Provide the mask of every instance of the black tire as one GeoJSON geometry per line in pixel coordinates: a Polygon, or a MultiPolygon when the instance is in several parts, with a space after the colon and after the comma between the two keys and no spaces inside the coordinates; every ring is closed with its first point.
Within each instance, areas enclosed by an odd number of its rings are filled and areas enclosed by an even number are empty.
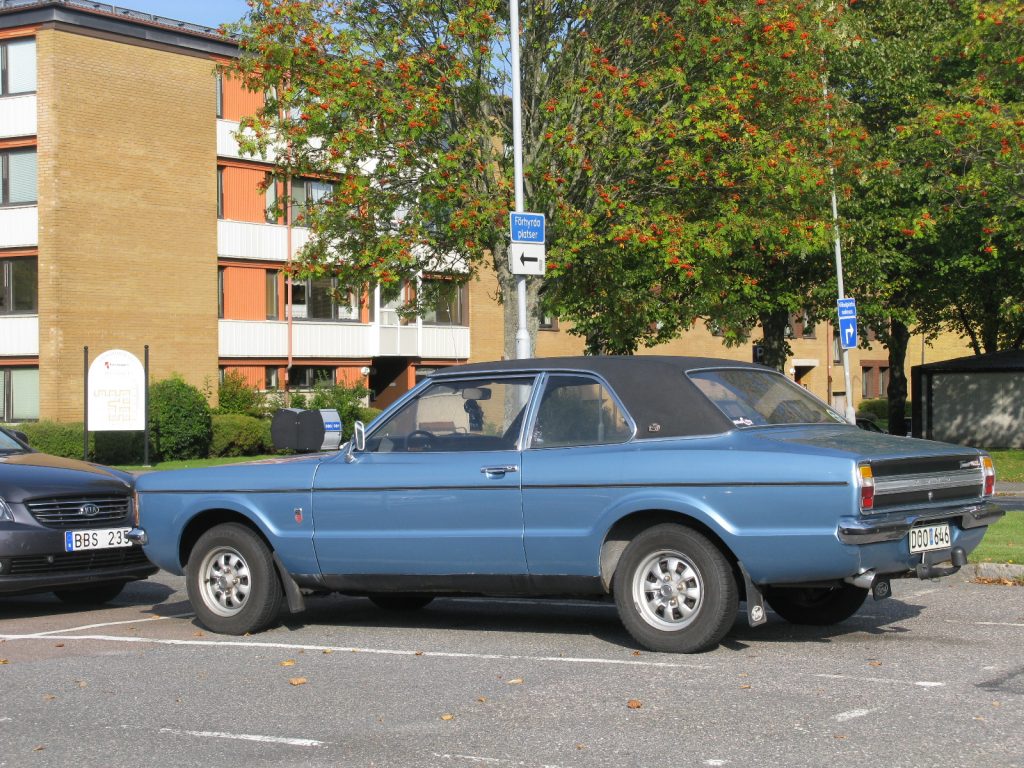
{"type": "Polygon", "coordinates": [[[422,609],[433,601],[434,595],[411,593],[377,593],[368,595],[369,600],[383,610],[399,612],[408,612],[422,609]]]}
{"type": "Polygon", "coordinates": [[[613,579],[614,596],[620,619],[627,630],[636,641],[649,650],[680,653],[696,653],[716,647],[734,624],[739,602],[737,584],[729,561],[711,541],[693,529],[677,524],[661,524],[643,531],[630,542],[617,565],[613,579]]]}
{"type": "Polygon", "coordinates": [[[113,582],[96,584],[85,587],[80,587],[54,590],[54,594],[63,603],[74,606],[100,605],[110,602],[120,594],[124,588],[126,582],[113,582]]]}
{"type": "Polygon", "coordinates": [[[817,626],[826,626],[839,623],[853,616],[863,604],[868,594],[868,589],[848,584],[834,587],[810,587],[806,588],[794,587],[771,587],[765,591],[765,599],[774,611],[785,620],[793,624],[817,626]]]}
{"type": "Polygon", "coordinates": [[[189,555],[186,576],[186,586],[189,599],[200,623],[213,632],[235,635],[257,632],[271,625],[277,618],[282,605],[283,591],[269,547],[257,533],[242,524],[228,523],[211,528],[199,538],[189,555]]]}

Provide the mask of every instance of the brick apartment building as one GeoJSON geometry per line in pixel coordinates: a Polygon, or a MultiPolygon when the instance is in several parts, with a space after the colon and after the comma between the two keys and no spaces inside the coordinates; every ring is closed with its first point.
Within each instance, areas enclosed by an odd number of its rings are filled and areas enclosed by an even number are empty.
{"type": "MultiPolygon", "coordinates": [[[[335,301],[323,281],[295,281],[289,314],[284,266],[309,233],[267,215],[277,190],[260,191],[271,165],[241,154],[234,136],[241,118],[257,109],[261,97],[218,75],[215,67],[236,54],[234,46],[210,29],[103,4],[78,0],[8,0],[0,5],[0,260],[3,277],[0,317],[0,421],[82,419],[83,346],[94,356],[107,349],[122,348],[141,358],[148,344],[153,381],[177,373],[196,386],[214,390],[219,374],[233,369],[261,388],[306,389],[320,376],[339,382],[366,382],[381,407],[409,389],[420,375],[439,366],[502,357],[503,322],[493,275],[483,274],[417,320],[405,323],[377,293],[335,301]]],[[[831,326],[794,324],[789,374],[824,399],[845,405],[841,359],[831,326]]],[[[888,370],[883,348],[853,352],[853,400],[884,395],[888,370]]],[[[751,359],[752,345],[729,349],[701,326],[651,352],[751,359]]],[[[552,320],[537,334],[536,355],[579,354],[583,343],[552,320]]],[[[966,354],[964,344],[952,338],[932,347],[911,343],[912,362],[928,362],[966,354]]],[[[316,180],[296,180],[294,196],[314,198],[323,191],[316,180]]]]}

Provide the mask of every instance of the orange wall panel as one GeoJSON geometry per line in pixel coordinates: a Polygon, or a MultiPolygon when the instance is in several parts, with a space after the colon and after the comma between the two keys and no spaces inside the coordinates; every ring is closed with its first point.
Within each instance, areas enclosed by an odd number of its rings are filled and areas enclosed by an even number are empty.
{"type": "Polygon", "coordinates": [[[227,74],[223,74],[222,86],[223,90],[223,119],[237,121],[254,114],[263,107],[264,99],[262,93],[249,91],[244,88],[240,80],[231,77],[227,74]]]}
{"type": "Polygon", "coordinates": [[[241,375],[247,386],[254,388],[261,389],[264,387],[265,375],[265,370],[263,366],[226,366],[224,371],[241,375]]]}
{"type": "Polygon", "coordinates": [[[259,189],[267,175],[263,170],[226,166],[222,170],[223,196],[223,217],[228,220],[262,223],[266,222],[266,194],[259,189]]]}
{"type": "Polygon", "coordinates": [[[265,291],[266,270],[262,268],[250,268],[235,266],[224,267],[224,318],[239,320],[266,320],[265,291]]]}

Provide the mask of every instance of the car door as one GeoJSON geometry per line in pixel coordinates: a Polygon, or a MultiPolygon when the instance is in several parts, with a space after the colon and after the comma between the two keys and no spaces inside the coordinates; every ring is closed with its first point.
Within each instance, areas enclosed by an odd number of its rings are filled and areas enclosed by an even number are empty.
{"type": "Polygon", "coordinates": [[[365,450],[354,452],[349,462],[342,456],[321,465],[313,486],[314,543],[321,571],[330,587],[349,590],[460,589],[482,576],[506,578],[525,575],[519,437],[534,380],[533,376],[477,377],[470,379],[434,381],[402,403],[367,435],[365,450]]]}

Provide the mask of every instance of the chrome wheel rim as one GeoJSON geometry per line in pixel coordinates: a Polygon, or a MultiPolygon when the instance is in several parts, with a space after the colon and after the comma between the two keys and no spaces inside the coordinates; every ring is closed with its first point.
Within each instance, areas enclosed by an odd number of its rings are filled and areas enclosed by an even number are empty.
{"type": "Polygon", "coordinates": [[[200,593],[204,602],[209,609],[220,616],[229,617],[237,614],[246,606],[251,587],[251,576],[248,564],[240,553],[232,547],[220,546],[211,551],[204,557],[199,570],[199,581],[200,593]]]}
{"type": "Polygon", "coordinates": [[[691,560],[682,553],[674,550],[661,550],[648,556],[634,572],[632,583],[633,600],[641,618],[654,628],[665,631],[679,631],[694,621],[703,604],[704,588],[702,576],[691,560]]]}

